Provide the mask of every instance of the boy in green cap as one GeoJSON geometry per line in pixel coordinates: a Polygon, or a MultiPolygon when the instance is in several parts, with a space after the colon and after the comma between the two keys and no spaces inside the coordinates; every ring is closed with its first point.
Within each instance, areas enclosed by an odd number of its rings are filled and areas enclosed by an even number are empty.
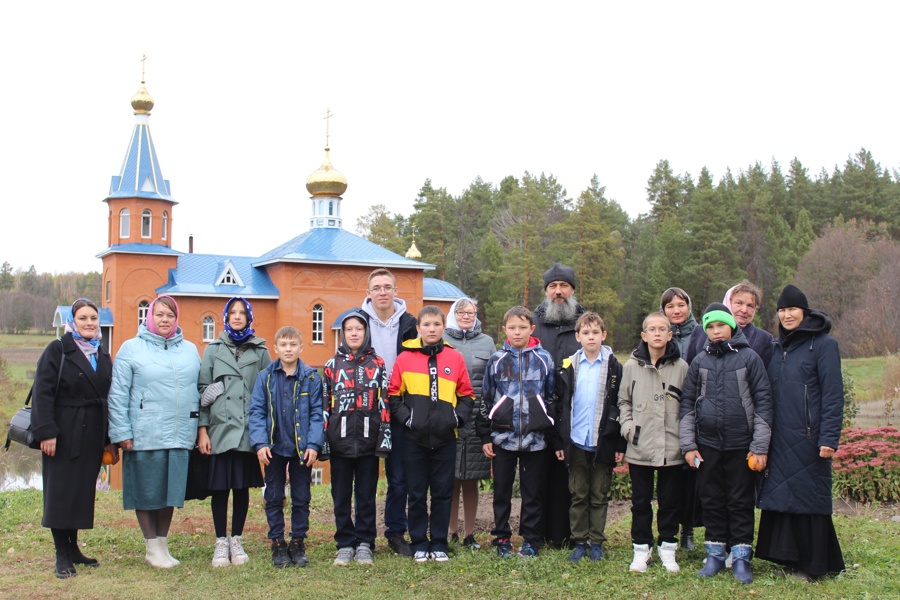
{"type": "Polygon", "coordinates": [[[755,470],[764,470],[770,441],[773,408],[770,386],[765,367],[756,352],[752,350],[730,311],[723,303],[713,303],[704,312],[701,324],[709,337],[703,351],[694,358],[684,383],[680,414],[680,447],[688,465],[697,470],[698,493],[703,510],[703,523],[706,529],[707,562],[698,575],[712,577],[725,567],[726,548],[731,547],[734,575],[742,584],[752,583],[750,563],[754,529],[754,491],[755,473],[747,464],[752,454],[755,470]]]}

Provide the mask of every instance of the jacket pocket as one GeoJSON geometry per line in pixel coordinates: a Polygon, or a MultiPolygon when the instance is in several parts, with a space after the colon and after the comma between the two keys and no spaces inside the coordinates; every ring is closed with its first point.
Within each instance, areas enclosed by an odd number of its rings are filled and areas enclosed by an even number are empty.
{"type": "Polygon", "coordinates": [[[488,414],[488,418],[490,421],[492,430],[501,432],[513,430],[513,401],[508,396],[504,395],[495,403],[488,414]]]}
{"type": "Polygon", "coordinates": [[[536,431],[542,431],[551,428],[554,424],[553,419],[549,416],[546,406],[540,394],[528,397],[528,419],[522,435],[536,431]]]}
{"type": "Polygon", "coordinates": [[[456,439],[457,418],[454,406],[447,402],[443,401],[433,402],[431,413],[429,416],[429,428],[432,438],[439,443],[444,442],[450,442],[456,439]]]}

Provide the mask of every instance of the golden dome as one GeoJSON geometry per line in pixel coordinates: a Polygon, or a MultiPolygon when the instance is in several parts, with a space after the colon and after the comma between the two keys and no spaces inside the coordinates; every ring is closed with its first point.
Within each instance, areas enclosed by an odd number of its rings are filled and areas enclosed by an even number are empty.
{"type": "Polygon", "coordinates": [[[154,106],[154,101],[144,86],[142,84],[140,88],[132,98],[131,103],[135,115],[144,114],[149,114],[154,106]]]}
{"type": "Polygon", "coordinates": [[[331,163],[329,157],[329,148],[326,146],[324,160],[321,166],[306,179],[306,187],[309,193],[314,197],[325,196],[331,197],[336,196],[341,196],[347,189],[347,179],[342,173],[334,168],[331,163]]]}
{"type": "Polygon", "coordinates": [[[417,260],[422,257],[421,253],[418,249],[414,240],[413,241],[408,251],[406,252],[405,257],[412,260],[417,260]]]}

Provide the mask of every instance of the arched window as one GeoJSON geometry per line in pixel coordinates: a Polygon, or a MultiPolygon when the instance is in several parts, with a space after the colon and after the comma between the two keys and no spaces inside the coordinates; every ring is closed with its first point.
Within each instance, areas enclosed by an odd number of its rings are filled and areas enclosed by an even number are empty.
{"type": "Polygon", "coordinates": [[[130,237],[130,213],[129,209],[125,208],[120,211],[120,238],[126,238],[130,237]]]}
{"type": "Polygon", "coordinates": [[[152,214],[149,209],[142,210],[141,229],[141,238],[151,238],[151,230],[152,214]]]}
{"type": "Polygon", "coordinates": [[[215,340],[215,321],[213,317],[209,316],[204,317],[202,327],[202,338],[204,342],[210,342],[215,340]]]}
{"type": "Polygon", "coordinates": [[[161,239],[164,240],[168,239],[167,238],[168,218],[168,214],[165,210],[162,214],[161,233],[161,239]]]}
{"type": "Polygon", "coordinates": [[[324,201],[320,200],[318,203],[318,208],[317,215],[323,215],[324,213],[324,201]]]}
{"type": "Polygon", "coordinates": [[[317,304],[313,307],[312,318],[312,343],[324,343],[324,309],[322,305],[317,304]]]}
{"type": "Polygon", "coordinates": [[[149,309],[149,301],[144,300],[139,303],[138,308],[138,324],[140,325],[145,324],[148,315],[149,309]]]}
{"type": "Polygon", "coordinates": [[[110,300],[111,288],[111,284],[110,280],[106,280],[105,293],[105,298],[108,303],[110,300]]]}
{"type": "Polygon", "coordinates": [[[333,201],[329,201],[328,206],[328,215],[333,217],[334,213],[334,203],[333,201]]]}

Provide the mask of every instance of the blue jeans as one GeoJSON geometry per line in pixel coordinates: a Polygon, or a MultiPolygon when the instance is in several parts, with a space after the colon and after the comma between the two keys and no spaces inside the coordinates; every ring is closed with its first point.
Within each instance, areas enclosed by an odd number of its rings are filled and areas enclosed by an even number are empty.
{"type": "Polygon", "coordinates": [[[373,550],[376,536],[376,494],[379,471],[379,459],[374,455],[349,458],[331,455],[331,481],[336,529],[334,538],[338,548],[349,547],[356,547],[361,543],[367,543],[373,550]],[[353,502],[355,497],[355,520],[353,516],[353,502]]]}
{"type": "Polygon", "coordinates": [[[285,530],[284,507],[286,471],[289,475],[292,510],[291,517],[291,538],[301,540],[305,538],[309,527],[310,505],[311,468],[304,465],[300,456],[295,455],[287,457],[272,453],[269,464],[265,468],[265,487],[264,492],[265,510],[269,527],[268,539],[283,539],[285,530]]]}
{"type": "Polygon", "coordinates": [[[431,448],[410,442],[405,445],[403,453],[403,464],[407,477],[409,500],[409,523],[410,547],[412,551],[441,551],[446,552],[454,478],[454,471],[456,459],[456,443],[452,442],[438,448],[431,448]],[[429,488],[431,493],[430,516],[428,498],[429,488]],[[429,528],[432,536],[429,542],[429,528]]]}
{"type": "Polygon", "coordinates": [[[404,534],[407,530],[407,513],[408,493],[403,461],[403,453],[405,444],[404,435],[404,425],[391,421],[391,433],[392,449],[385,459],[385,469],[388,487],[385,499],[385,511],[384,515],[385,527],[384,537],[389,538],[404,534]]]}

